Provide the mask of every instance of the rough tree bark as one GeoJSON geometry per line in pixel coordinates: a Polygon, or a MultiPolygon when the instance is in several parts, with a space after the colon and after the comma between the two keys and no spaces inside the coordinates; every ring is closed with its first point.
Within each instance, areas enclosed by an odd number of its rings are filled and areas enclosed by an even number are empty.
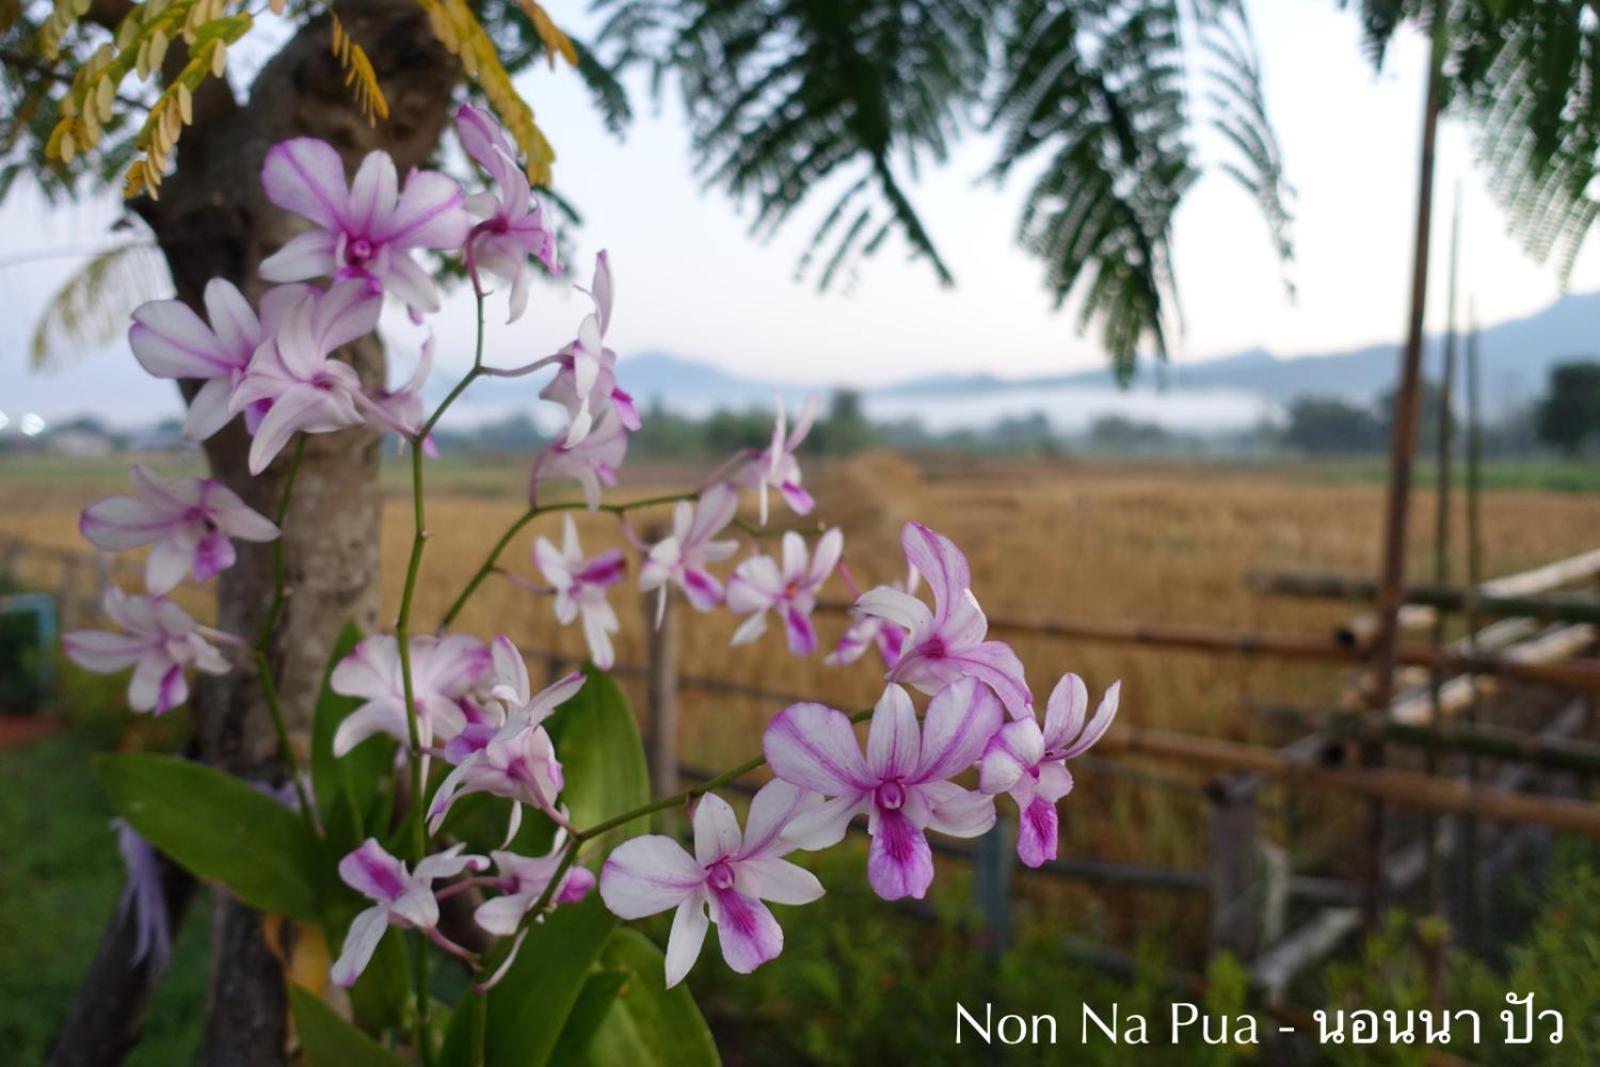
{"type": "MultiPolygon", "coordinates": [[[[411,0],[344,0],[335,8],[353,39],[367,49],[390,107],[390,118],[371,127],[354,106],[331,50],[330,21],[324,16],[305,25],[260,72],[242,104],[219,82],[195,98],[195,124],[181,140],[175,173],[163,186],[160,200],[138,205],[167,259],[179,298],[199,309],[204,285],[212,277],[227,278],[254,300],[266,287],[256,276],[257,265],[304,225],[264,200],[258,179],[265,152],[274,143],[299,134],[323,138],[340,150],[351,173],[368,150],[387,149],[402,172],[427,160],[437,146],[460,67],[433,35],[423,11],[411,0]]],[[[369,626],[378,620],[379,435],[360,428],[309,439],[294,488],[285,543],[288,598],[270,653],[291,734],[304,737],[329,651],[343,622],[352,618],[369,626]]],[[[280,1064],[286,1060],[285,986],[279,963],[262,936],[260,917],[219,891],[212,928],[212,977],[201,1056],[208,1065],[280,1064]]],[[[51,1058],[54,1064],[118,1063],[138,1037],[154,976],[129,964],[132,942],[127,923],[115,915],[51,1058]]],[[[236,774],[266,781],[282,781],[272,727],[254,674],[244,667],[222,678],[200,677],[194,695],[203,758],[236,774]]],[[[240,543],[238,563],[218,579],[218,626],[251,637],[262,621],[273,579],[271,546],[240,543]]],[[[282,485],[282,460],[257,479],[246,473],[248,439],[237,421],[205,444],[213,474],[269,515],[282,485]]],[[[382,382],[385,358],[378,343],[369,339],[343,352],[368,384],[382,382]]],[[[169,911],[180,919],[193,885],[180,875],[169,880],[169,911]]]]}

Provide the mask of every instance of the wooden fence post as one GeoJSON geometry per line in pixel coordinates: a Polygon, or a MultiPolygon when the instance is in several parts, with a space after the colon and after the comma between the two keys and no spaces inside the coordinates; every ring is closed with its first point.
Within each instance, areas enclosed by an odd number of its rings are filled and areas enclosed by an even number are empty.
{"type": "Polygon", "coordinates": [[[18,561],[23,552],[24,543],[18,540],[9,540],[6,545],[3,554],[0,554],[0,581],[13,587],[11,591],[18,591],[19,585],[17,577],[18,561]]]}
{"type": "Polygon", "coordinates": [[[1210,859],[1211,915],[1209,938],[1210,953],[1230,952],[1245,962],[1257,952],[1261,925],[1262,883],[1258,838],[1257,777],[1246,773],[1234,773],[1215,778],[1206,788],[1210,807],[1211,854],[1210,859]]]}
{"type": "Polygon", "coordinates": [[[95,616],[104,600],[105,593],[112,581],[111,567],[109,557],[103,553],[96,551],[90,558],[90,569],[91,575],[90,588],[83,598],[82,610],[85,618],[91,618],[95,616]]]}
{"type": "Polygon", "coordinates": [[[679,782],[677,732],[678,664],[678,626],[676,606],[669,600],[657,626],[658,592],[646,593],[642,600],[647,639],[647,695],[650,711],[647,740],[653,791],[658,798],[677,792],[679,782]]]}
{"type": "Polygon", "coordinates": [[[72,629],[79,620],[80,602],[78,592],[79,557],[69,555],[62,559],[62,571],[58,597],[59,611],[63,630],[72,629]]]}
{"type": "Polygon", "coordinates": [[[994,955],[1002,954],[1010,941],[1010,888],[1013,852],[1009,820],[1000,817],[991,829],[977,839],[974,851],[974,890],[982,924],[981,940],[986,951],[994,955]]]}

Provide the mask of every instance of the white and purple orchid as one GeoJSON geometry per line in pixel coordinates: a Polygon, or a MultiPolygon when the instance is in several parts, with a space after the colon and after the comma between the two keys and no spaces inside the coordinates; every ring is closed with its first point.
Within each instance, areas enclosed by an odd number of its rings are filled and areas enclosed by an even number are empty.
{"type": "Polygon", "coordinates": [[[937,692],[928,707],[925,721],[920,726],[909,694],[901,686],[890,684],[874,708],[864,756],[848,715],[818,703],[799,703],[784,710],[766,728],[762,748],[776,777],[831,799],[791,822],[783,835],[796,846],[812,850],[831,846],[843,838],[854,815],[866,813],[871,841],[868,865],[870,885],[885,900],[924,896],[934,876],[931,848],[924,833],[930,829],[956,837],[978,837],[996,821],[993,798],[950,781],[975,763],[1004,718],[996,694],[973,678],[961,678],[937,692]]]}
{"type": "Polygon", "coordinates": [[[197,623],[178,605],[160,595],[127,595],[114,585],[106,590],[103,605],[106,614],[124,633],[81,629],[63,635],[64,652],[79,666],[94,673],[110,674],[134,667],[128,694],[130,709],[160,715],[184,703],[190,693],[185,671],[191,665],[200,671],[213,674],[227,673],[231,666],[210,640],[226,640],[225,635],[197,623]]]}
{"type": "Polygon", "coordinates": [[[737,494],[725,484],[718,484],[705,491],[697,502],[679,501],[675,506],[671,533],[651,547],[640,568],[639,585],[642,592],[658,591],[657,623],[664,611],[668,583],[679,585],[692,606],[701,611],[711,611],[723,601],[723,584],[706,569],[710,564],[726,559],[738,550],[736,541],[713,539],[733,521],[737,508],[737,494]]]}
{"type": "Polygon", "coordinates": [[[752,800],[744,833],[730,805],[712,793],[699,799],[693,818],[695,852],[692,856],[672,838],[659,835],[638,836],[616,847],[602,867],[599,892],[607,908],[622,919],[636,919],[676,908],[666,953],[665,985],[672,988],[682,980],[700,954],[709,921],[717,924],[723,957],[732,970],[745,974],[782,953],[783,931],[763,901],[795,905],[810,903],[825,893],[814,875],[782,858],[795,847],[784,839],[781,831],[816,801],[787,782],[775,781],[763,787],[752,800]]]}
{"type": "Polygon", "coordinates": [[[420,860],[413,873],[404,862],[389,854],[375,839],[370,838],[339,861],[338,875],[350,887],[376,903],[352,919],[340,955],[331,968],[330,978],[337,986],[350,988],[367,966],[388,927],[423,930],[434,944],[457,956],[467,957],[467,951],[447,940],[437,929],[441,911],[431,883],[436,880],[453,877],[467,870],[480,871],[487,869],[485,857],[463,854],[464,844],[420,860]]]}
{"type": "Polygon", "coordinates": [[[536,500],[539,486],[545,482],[555,480],[571,480],[579,483],[590,511],[598,508],[604,488],[617,484],[617,470],[623,462],[627,445],[627,433],[617,416],[613,414],[601,419],[591,432],[576,444],[568,446],[564,441],[552,441],[535,460],[530,480],[530,501],[536,500]]]}
{"type": "Polygon", "coordinates": [[[759,490],[759,522],[764,526],[767,522],[769,488],[777,491],[796,515],[807,515],[814,508],[814,500],[801,484],[801,472],[795,453],[812,428],[819,410],[819,399],[813,394],[808,396],[792,430],[786,430],[786,416],[781,396],[775,396],[776,417],[771,443],[734,471],[729,481],[738,487],[759,490]]]}
{"type": "Polygon", "coordinates": [[[623,580],[626,566],[621,550],[608,550],[588,559],[584,555],[574,521],[569,514],[564,519],[563,543],[560,549],[544,537],[537,538],[533,553],[535,565],[555,592],[554,609],[557,620],[566,626],[580,619],[591,659],[601,670],[610,670],[615,659],[611,635],[620,630],[620,622],[608,600],[606,589],[623,580]]]}
{"type": "MultiPolygon", "coordinates": [[[[470,723],[464,702],[491,661],[491,654],[481,641],[468,636],[451,634],[437,637],[424,635],[410,637],[409,650],[413,695],[421,744],[425,749],[437,742],[449,742],[470,723]]],[[[409,725],[398,643],[393,635],[376,635],[363,640],[335,666],[330,678],[331,690],[342,695],[362,698],[364,702],[346,717],[335,732],[332,749],[340,757],[371,736],[383,734],[409,744],[409,725]]]]}
{"type": "Polygon", "coordinates": [[[464,104],[456,112],[456,130],[466,154],[482,166],[495,182],[497,192],[486,191],[467,197],[464,205],[469,213],[481,220],[472,229],[466,244],[468,268],[477,286],[477,271],[481,268],[511,283],[508,322],[515,322],[526,310],[529,282],[528,257],[537,258],[551,275],[559,273],[554,230],[545,223],[541,203],[531,195],[530,187],[500,124],[485,110],[464,104]]]}
{"type": "Polygon", "coordinates": [[[622,429],[632,432],[640,429],[641,421],[631,396],[619,387],[616,374],[617,353],[603,344],[611,316],[614,288],[607,251],[597,253],[594,274],[589,293],[595,310],[581,322],[577,338],[547,360],[557,365],[558,371],[540,392],[541,398],[561,404],[568,411],[569,423],[564,443],[570,447],[589,433],[594,421],[607,411],[613,411],[622,429]]]}
{"type": "MultiPolygon", "coordinates": [[[[509,937],[517,934],[524,918],[536,905],[561,867],[562,855],[567,843],[565,832],[558,828],[551,850],[545,856],[531,857],[505,851],[490,851],[496,867],[498,888],[503,892],[479,906],[473,914],[477,924],[492,935],[509,937]]],[[[573,865],[565,871],[558,886],[550,895],[548,907],[582,901],[594,886],[597,879],[583,866],[573,865]]]]}
{"type": "Polygon", "coordinates": [[[810,617],[816,605],[817,592],[834,570],[842,554],[843,534],[838,528],[832,528],[819,537],[814,554],[808,556],[804,540],[796,531],[787,531],[782,538],[782,564],[761,554],[739,564],[727,586],[726,601],[728,608],[735,613],[752,613],[736,631],[731,642],[735,646],[753,641],[765,631],[768,611],[778,613],[785,626],[789,650],[797,656],[808,656],[815,651],[817,639],[810,617]]]}
{"type": "MultiPolygon", "coordinates": [[[[871,647],[876,646],[886,669],[892,669],[899,660],[908,631],[883,617],[852,611],[853,621],[834,648],[823,660],[827,666],[844,666],[857,660],[871,647]]],[[[909,567],[906,579],[889,587],[912,596],[917,592],[920,577],[915,567],[909,567]]]]}
{"type": "MultiPolygon", "coordinates": [[[[209,280],[202,295],[209,323],[183,302],[175,299],[148,302],[135,309],[128,337],[134,356],[145,370],[156,378],[197,380],[204,383],[190,401],[183,431],[192,440],[206,440],[233,417],[230,396],[242,378],[255,350],[275,332],[284,312],[311,291],[308,285],[275,286],[261,298],[259,316],[235,286],[220,278],[209,280]]],[[[253,434],[268,405],[264,401],[244,408],[247,429],[253,434]]]]}
{"type": "MultiPolygon", "coordinates": [[[[457,766],[439,785],[428,814],[435,833],[458,798],[473,793],[486,793],[514,800],[506,840],[512,839],[521,823],[523,804],[535,807],[562,824],[564,818],[554,804],[564,784],[563,769],[555,754],[553,741],[542,723],[584,685],[584,675],[576,673],[568,675],[515,708],[508,708],[509,716],[504,725],[485,741],[446,748],[446,758],[460,758],[457,766]]],[[[475,736],[478,727],[470,727],[459,740],[475,736]]]]}
{"type": "Polygon", "coordinates": [[[278,526],[246,505],[233,491],[213,479],[181,478],[166,480],[138,463],[129,468],[135,494],[110,497],[86,508],[80,517],[79,530],[93,545],[111,552],[151,545],[146,562],[146,585],[151,593],[164,594],[176,587],[187,574],[202,583],[231,566],[237,558],[231,538],[257,542],[271,541],[279,536],[278,526]]]}
{"type": "Polygon", "coordinates": [[[1093,718],[1085,725],[1088,702],[1087,688],[1079,676],[1070,673],[1062,677],[1049,697],[1043,730],[1033,714],[1005,723],[988,743],[980,763],[979,789],[988,794],[1009,793],[1019,810],[1018,856],[1026,866],[1037,867],[1058,855],[1058,829],[1057,802],[1073,790],[1073,779],[1066,762],[1084,753],[1100,739],[1113,723],[1118,704],[1120,681],[1107,690],[1093,718]]]}
{"type": "Polygon", "coordinates": [[[262,172],[263,189],[272,204],[310,220],[317,228],[294,237],[259,265],[262,278],[285,283],[320,278],[362,280],[371,291],[392,293],[416,313],[438,311],[440,296],[427,270],[412,258],[413,249],[460,249],[472,227],[472,217],[464,210],[462,193],[454,181],[439,172],[412,170],[401,189],[393,160],[382,150],[369,153],[347,186],[341,155],[329,144],[313,138],[299,137],[276,144],[267,153],[262,172]]]}
{"type": "Polygon", "coordinates": [[[383,299],[362,282],[345,280],[325,292],[313,289],[285,311],[276,335],[257,349],[243,378],[231,394],[230,409],[237,412],[263,402],[270,404],[255,431],[249,455],[249,472],[259,475],[297,432],[316,433],[331,432],[364,423],[361,405],[369,405],[354,367],[330,357],[335,350],[376,330],[383,299]]]}
{"type": "Polygon", "coordinates": [[[888,680],[907,684],[932,695],[960,677],[975,676],[995,691],[1013,718],[1027,714],[1032,701],[1020,661],[1008,644],[985,640],[988,622],[973,592],[967,559],[949,539],[914,521],[902,529],[901,544],[908,564],[923,576],[932,590],[935,603],[934,611],[910,593],[884,585],[868,591],[855,601],[858,614],[879,617],[908,632],[899,657],[886,676],[888,680]]]}

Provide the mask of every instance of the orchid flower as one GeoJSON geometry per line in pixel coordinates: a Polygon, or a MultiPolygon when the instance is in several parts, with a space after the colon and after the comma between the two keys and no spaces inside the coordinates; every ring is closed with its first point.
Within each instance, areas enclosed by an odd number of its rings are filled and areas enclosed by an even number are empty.
{"type": "MultiPolygon", "coordinates": [[[[410,378],[398,388],[379,391],[370,397],[367,406],[380,420],[402,437],[400,444],[404,446],[406,438],[414,438],[422,429],[425,419],[422,391],[432,370],[434,341],[431,335],[421,344],[417,363],[410,378]]],[[[423,442],[424,454],[437,459],[438,450],[431,433],[423,442]]]]}
{"type": "Polygon", "coordinates": [[[608,410],[614,410],[622,427],[631,432],[640,429],[641,421],[631,396],[618,386],[616,374],[617,353],[603,344],[609,326],[614,288],[607,254],[603,249],[597,256],[591,289],[587,290],[595,310],[581,322],[577,338],[548,360],[558,364],[557,373],[540,393],[541,398],[562,404],[569,413],[569,426],[564,443],[570,447],[589,433],[593,422],[608,410]]]}
{"type": "Polygon", "coordinates": [[[454,181],[437,172],[412,170],[401,190],[393,161],[385,151],[370,152],[347,187],[342,157],[330,144],[313,138],[301,137],[281,142],[267,151],[261,179],[267,198],[277,206],[309,219],[318,229],[294,237],[259,265],[262,278],[283,283],[321,278],[362,280],[372,292],[391,292],[415,312],[437,312],[441,301],[429,273],[410,256],[413,249],[455,249],[461,247],[473,224],[463,207],[462,193],[454,181]]]}
{"type": "Polygon", "coordinates": [[[78,527],[86,539],[102,549],[117,551],[148,545],[152,546],[146,561],[146,583],[150,593],[163,594],[175,588],[187,573],[202,583],[234,564],[236,556],[231,537],[262,543],[279,537],[279,527],[244,504],[236,494],[216,480],[190,478],[164,479],[137,463],[130,470],[135,495],[110,497],[83,510],[78,527]]]}
{"type": "MultiPolygon", "coordinates": [[[[135,358],[148,373],[157,378],[198,380],[204,382],[189,404],[183,429],[191,440],[204,440],[223,427],[235,413],[228,403],[256,348],[275,332],[284,312],[311,291],[308,285],[277,286],[261,297],[259,317],[235,285],[216,277],[207,283],[203,298],[209,323],[183,302],[175,299],[146,302],[135,309],[128,337],[135,358]]],[[[253,434],[267,407],[263,402],[245,409],[247,429],[253,434]]]]}
{"type": "Polygon", "coordinates": [[[456,112],[456,129],[464,150],[491,175],[499,193],[484,192],[468,197],[464,204],[469,213],[481,219],[467,238],[466,253],[476,286],[476,268],[482,268],[511,283],[509,322],[517,321],[526,309],[529,281],[528,256],[538,258],[552,275],[559,273],[554,231],[544,223],[541,203],[531,196],[529,184],[499,123],[484,110],[464,104],[456,112]]]}
{"type": "MultiPolygon", "coordinates": [[[[335,732],[332,748],[336,757],[346,754],[358,743],[376,734],[386,734],[407,745],[411,737],[397,639],[391,635],[375,635],[362,641],[334,667],[329,686],[341,695],[363,698],[364,702],[346,717],[335,732]]],[[[448,741],[462,731],[470,721],[462,703],[490,661],[490,653],[478,639],[462,635],[426,636],[411,636],[409,650],[413,694],[421,745],[425,748],[437,741],[448,741]]]]}
{"type": "Polygon", "coordinates": [[[734,519],[737,508],[737,495],[723,483],[705,490],[697,502],[679,501],[675,507],[672,530],[668,536],[651,547],[640,569],[639,586],[644,593],[659,589],[657,625],[664,611],[668,583],[677,584],[690,602],[698,611],[711,611],[723,600],[723,585],[705,569],[709,564],[726,559],[738,550],[737,541],[712,539],[734,519]]]}
{"type": "Polygon", "coordinates": [[[157,854],[148,841],[123,820],[119,818],[112,820],[117,832],[119,850],[125,866],[126,880],[118,902],[118,915],[124,917],[131,915],[135,932],[135,944],[129,963],[135,965],[148,960],[149,974],[161,974],[171,956],[171,932],[161,869],[157,854]]]}
{"type": "Polygon", "coordinates": [[[354,367],[330,357],[336,349],[376,330],[383,299],[359,281],[341,281],[325,292],[313,290],[286,311],[276,335],[257,349],[241,382],[233,391],[229,408],[237,412],[264,400],[271,404],[257,427],[249,455],[249,471],[256,475],[266,468],[296,432],[324,433],[359,425],[365,420],[357,404],[367,402],[354,367]]]}
{"type": "Polygon", "coordinates": [[[902,529],[901,543],[907,562],[926,579],[933,592],[935,607],[932,612],[911,593],[883,586],[867,591],[855,603],[857,613],[877,617],[908,631],[901,654],[886,676],[889,681],[906,683],[931,695],[964,675],[976,677],[992,688],[1014,718],[1027,714],[1032,702],[1021,664],[1014,651],[1002,641],[985,641],[988,622],[972,590],[967,560],[949,539],[914,521],[902,529]]]}
{"type": "MultiPolygon", "coordinates": [[[[514,836],[522,819],[521,805],[526,804],[544,811],[559,823],[566,821],[554,804],[564,784],[563,770],[543,721],[582,687],[586,679],[578,672],[565,677],[514,710],[505,725],[475,751],[467,752],[452,772],[439,785],[428,813],[435,833],[457,799],[471,793],[486,793],[514,800],[506,841],[514,836]]],[[[457,754],[460,749],[447,751],[447,758],[457,754]]]]}
{"type": "Polygon", "coordinates": [[[222,674],[230,670],[229,663],[206,638],[223,639],[217,631],[198,625],[181,607],[160,595],[127,595],[114,585],[106,590],[103,604],[106,615],[126,633],[91,630],[72,631],[62,636],[65,653],[79,666],[94,673],[110,674],[134,667],[128,695],[130,709],[160,715],[183,703],[190,693],[184,669],[190,665],[205,673],[222,674]]]}
{"type": "Polygon", "coordinates": [[[920,728],[909,694],[900,685],[889,685],[874,709],[864,757],[848,716],[818,703],[799,703],[786,708],[766,728],[762,747],[776,777],[832,798],[813,811],[796,818],[783,833],[790,842],[801,848],[819,849],[839,842],[854,815],[866,812],[871,840],[868,865],[870,885],[885,900],[924,896],[935,874],[926,829],[960,837],[976,837],[996,822],[993,798],[961,787],[948,780],[975,764],[1004,718],[996,694],[973,678],[961,678],[936,693],[920,728]]]}
{"type": "Polygon", "coordinates": [[[835,568],[841,555],[843,536],[839,529],[832,528],[819,537],[814,554],[808,561],[804,539],[795,531],[786,532],[782,540],[782,565],[762,554],[740,563],[727,587],[726,601],[731,612],[752,614],[735,632],[731,643],[736,646],[752,641],[765,631],[767,612],[776,611],[784,621],[790,651],[797,656],[809,656],[816,648],[816,635],[809,616],[815,608],[817,592],[835,568]]]}
{"type": "Polygon", "coordinates": [[[569,514],[564,517],[563,546],[559,549],[542,536],[535,543],[533,555],[536,566],[555,591],[554,611],[560,624],[567,625],[581,618],[585,637],[592,661],[600,670],[610,670],[615,660],[611,636],[620,629],[620,622],[608,600],[606,589],[624,579],[625,563],[621,550],[604,551],[591,559],[584,556],[574,521],[569,514]]]}
{"type": "MultiPolygon", "coordinates": [[[[886,668],[892,669],[900,657],[907,631],[884,618],[854,611],[852,623],[833,650],[824,659],[825,665],[834,667],[847,665],[859,659],[869,647],[876,645],[886,668]]],[[[907,579],[889,588],[914,596],[921,579],[915,567],[908,567],[907,579]]]]}
{"type": "Polygon", "coordinates": [[[434,880],[453,877],[466,870],[483,871],[488,865],[483,856],[463,855],[464,844],[422,859],[411,873],[406,864],[385,851],[376,839],[370,838],[343,858],[338,865],[339,876],[349,886],[376,903],[353,918],[340,955],[331,968],[330,977],[337,986],[349,988],[368,965],[388,926],[423,930],[436,945],[458,956],[467,956],[467,951],[445,939],[437,929],[441,911],[432,886],[434,880]]]}
{"type": "Polygon", "coordinates": [[[759,490],[759,519],[763,526],[768,518],[768,489],[776,489],[796,514],[805,516],[814,508],[814,500],[801,485],[801,472],[794,454],[813,426],[819,409],[819,399],[813,394],[808,396],[792,431],[786,432],[785,410],[781,396],[775,394],[776,417],[771,443],[733,473],[730,480],[733,485],[759,490]]]}
{"type": "Polygon", "coordinates": [[[590,511],[599,508],[603,488],[617,484],[617,469],[623,461],[627,444],[627,435],[618,417],[614,416],[600,419],[594,430],[576,444],[569,446],[562,441],[554,441],[544,449],[535,461],[530,481],[530,500],[535,498],[540,484],[549,480],[568,479],[578,482],[590,511]]]}
{"type": "MultiPolygon", "coordinates": [[[[550,853],[539,857],[529,857],[506,851],[493,851],[489,854],[495,864],[503,893],[479,906],[473,914],[477,925],[495,936],[513,936],[518,932],[522,921],[543,895],[561,866],[566,840],[566,833],[558,828],[550,853]]],[[[595,885],[595,876],[585,867],[574,865],[565,872],[557,889],[551,894],[549,906],[581,901],[595,885]]]]}
{"type": "Polygon", "coordinates": [[[1017,849],[1020,860],[1029,867],[1037,867],[1058,855],[1058,821],[1056,803],[1073,789],[1073,778],[1065,762],[1084,753],[1102,737],[1112,723],[1117,711],[1120,681],[1107,690],[1095,714],[1085,727],[1088,698],[1086,686],[1079,676],[1070,673],[1062,677],[1049,697],[1043,731],[1032,714],[1004,724],[989,742],[980,762],[979,789],[990,795],[1008,792],[1018,807],[1020,821],[1017,849]]]}
{"type": "Polygon", "coordinates": [[[717,926],[723,958],[734,971],[745,974],[782,953],[783,931],[763,901],[799,905],[817,900],[825,891],[813,874],[781,858],[792,849],[780,832],[815,800],[786,782],[774,781],[763,787],[752,800],[744,833],[730,805],[712,793],[700,798],[693,817],[695,851],[693,857],[669,836],[650,835],[633,838],[614,849],[600,871],[600,894],[608,909],[626,921],[676,908],[666,953],[665,985],[672,988],[683,979],[699,955],[707,929],[707,914],[717,926]]]}

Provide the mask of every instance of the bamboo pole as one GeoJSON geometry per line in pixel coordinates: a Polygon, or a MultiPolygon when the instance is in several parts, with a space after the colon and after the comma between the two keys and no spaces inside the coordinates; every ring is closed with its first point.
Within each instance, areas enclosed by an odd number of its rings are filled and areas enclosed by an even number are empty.
{"type": "MultiPolygon", "coordinates": [[[[1415,238],[1413,247],[1412,288],[1406,338],[1393,405],[1394,414],[1382,546],[1382,563],[1375,601],[1380,624],[1375,649],[1372,709],[1385,713],[1393,697],[1393,676],[1399,639],[1398,615],[1405,600],[1406,535],[1418,417],[1418,393],[1427,289],[1436,135],[1443,94],[1443,59],[1445,51],[1446,0],[1434,0],[1431,30],[1431,45],[1426,81],[1419,166],[1415,238]]],[[[1376,797],[1368,807],[1366,841],[1362,856],[1362,916],[1369,929],[1376,925],[1382,905],[1381,869],[1385,832],[1382,804],[1376,797]]],[[[1385,763],[1382,742],[1374,740],[1363,744],[1362,764],[1373,769],[1385,763]]]]}
{"type": "MultiPolygon", "coordinates": [[[[1434,584],[1417,584],[1401,590],[1406,602],[1426,605],[1447,612],[1474,612],[1483,617],[1526,617],[1555,622],[1582,623],[1600,623],[1600,601],[1588,594],[1498,595],[1477,589],[1434,584]]],[[[1252,574],[1246,579],[1249,585],[1260,592],[1289,597],[1374,602],[1383,594],[1380,584],[1369,579],[1344,575],[1303,572],[1252,574]]]]}
{"type": "MultiPolygon", "coordinates": [[[[1476,429],[1476,333],[1469,335],[1466,351],[1468,410],[1467,461],[1468,586],[1491,596],[1535,596],[1600,577],[1600,548],[1526,571],[1486,581],[1482,577],[1478,487],[1481,482],[1481,458],[1475,450],[1481,448],[1481,442],[1474,444],[1476,429]]],[[[1369,647],[1376,632],[1377,618],[1370,612],[1359,616],[1342,625],[1335,633],[1339,642],[1356,647],[1369,647]]],[[[1406,604],[1401,610],[1399,622],[1402,629],[1415,630],[1432,625],[1437,613],[1434,608],[1420,604],[1406,604]]]]}
{"type": "MultiPolygon", "coordinates": [[[[1576,740],[1544,730],[1533,734],[1501,727],[1468,724],[1460,720],[1447,720],[1439,725],[1438,744],[1443,751],[1480,756],[1550,769],[1600,775],[1600,744],[1576,740]]],[[[1266,705],[1251,708],[1256,713],[1285,718],[1297,724],[1310,725],[1326,733],[1336,761],[1343,742],[1359,736],[1366,727],[1363,715],[1348,710],[1266,705]]],[[[1430,729],[1413,723],[1391,721],[1383,726],[1386,740],[1400,744],[1421,746],[1429,743],[1430,729]]]]}
{"type": "MultiPolygon", "coordinates": [[[[1477,326],[1474,306],[1469,302],[1469,332],[1465,352],[1465,365],[1467,420],[1466,467],[1468,584],[1476,588],[1482,585],[1481,485],[1480,335],[1477,326]]],[[[1456,878],[1455,923],[1469,947],[1477,940],[1479,826],[1474,818],[1461,819],[1456,878]]],[[[1469,654],[1477,654],[1483,635],[1479,630],[1476,608],[1469,605],[1465,613],[1469,654]]],[[[1465,714],[1468,726],[1476,726],[1478,718],[1477,694],[1473,687],[1465,714]]],[[[1478,780],[1480,768],[1476,757],[1470,757],[1466,769],[1467,782],[1474,783],[1478,780]]],[[[1600,549],[1587,553],[1594,565],[1585,577],[1600,571],[1600,549]]]]}
{"type": "MultiPolygon", "coordinates": [[[[1437,697],[1429,690],[1399,698],[1391,706],[1389,720],[1412,725],[1425,725],[1452,715],[1472,705],[1477,696],[1493,690],[1493,681],[1468,672],[1442,682],[1437,697]]],[[[1503,653],[1502,660],[1532,665],[1552,663],[1567,660],[1595,643],[1596,627],[1578,625],[1552,628],[1533,640],[1514,646],[1503,653]]]]}
{"type": "MultiPolygon", "coordinates": [[[[1450,245],[1447,305],[1447,326],[1440,379],[1437,390],[1436,420],[1435,539],[1434,582],[1442,586],[1450,584],[1450,508],[1452,481],[1452,448],[1454,432],[1452,403],[1455,383],[1456,343],[1456,313],[1460,227],[1461,190],[1458,179],[1455,189],[1450,245]]],[[[1436,847],[1436,820],[1430,816],[1425,824],[1427,880],[1425,890],[1427,911],[1436,911],[1442,892],[1442,877],[1436,847]]],[[[1429,673],[1428,696],[1428,721],[1435,731],[1444,717],[1443,690],[1447,682],[1445,672],[1436,666],[1429,673]]],[[[1442,648],[1445,642],[1444,615],[1436,613],[1431,629],[1433,646],[1442,648]]],[[[1426,769],[1430,774],[1438,772],[1438,748],[1431,745],[1426,749],[1426,769]]],[[[1475,681],[1467,675],[1465,684],[1470,700],[1475,681]]],[[[1390,718],[1396,717],[1391,703],[1390,718]]]]}
{"type": "Polygon", "coordinates": [[[1509,823],[1545,826],[1555,830],[1600,838],[1600,804],[1550,797],[1542,797],[1390,768],[1356,767],[1326,767],[1293,761],[1277,750],[1264,746],[1133,727],[1118,727],[1109,732],[1097,746],[1104,751],[1182,761],[1188,765],[1249,772],[1295,784],[1343,792],[1399,807],[1486,818],[1509,823]]]}

